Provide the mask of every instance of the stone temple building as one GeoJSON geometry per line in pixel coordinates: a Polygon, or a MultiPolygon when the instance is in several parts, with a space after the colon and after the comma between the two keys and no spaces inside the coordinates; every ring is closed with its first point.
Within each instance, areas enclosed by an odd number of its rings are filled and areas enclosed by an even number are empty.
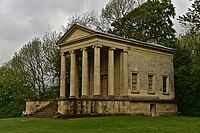
{"type": "Polygon", "coordinates": [[[130,114],[131,115],[150,115],[154,116],[176,114],[177,112],[177,106],[174,99],[175,98],[173,60],[173,49],[153,43],[148,43],[122,37],[89,29],[79,25],[73,25],[58,42],[61,54],[61,69],[60,92],[60,97],[58,100],[58,113],[67,116],[112,115],[130,114]],[[66,66],[70,67],[70,87],[66,88],[66,66]],[[66,96],[66,90],[69,89],[69,96],[66,96]],[[70,65],[65,62],[70,59],[70,65]]]}

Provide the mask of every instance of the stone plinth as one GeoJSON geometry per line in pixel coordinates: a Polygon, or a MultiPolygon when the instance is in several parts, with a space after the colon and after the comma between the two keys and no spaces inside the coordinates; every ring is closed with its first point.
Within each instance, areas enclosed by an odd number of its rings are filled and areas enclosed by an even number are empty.
{"type": "Polygon", "coordinates": [[[88,116],[92,116],[111,115],[145,115],[150,116],[152,115],[151,106],[152,104],[155,105],[155,112],[156,116],[165,115],[172,115],[177,113],[177,104],[170,101],[142,101],[138,100],[136,101],[118,100],[105,100],[87,99],[89,100],[75,99],[74,100],[68,99],[70,100],[62,101],[58,101],[58,112],[63,115],[67,117],[73,117],[88,116]]]}

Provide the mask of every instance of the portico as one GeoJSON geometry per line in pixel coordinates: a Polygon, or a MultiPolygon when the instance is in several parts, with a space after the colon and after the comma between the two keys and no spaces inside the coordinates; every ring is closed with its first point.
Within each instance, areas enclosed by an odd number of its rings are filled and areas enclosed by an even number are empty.
{"type": "Polygon", "coordinates": [[[118,98],[118,99],[123,96],[128,96],[127,92],[128,91],[124,90],[126,84],[122,83],[121,81],[119,87],[115,86],[115,82],[119,82],[119,79],[120,75],[124,75],[124,77],[126,77],[128,73],[127,72],[127,58],[125,50],[101,45],[92,45],[91,43],[91,46],[75,49],[72,51],[66,51],[61,53],[61,67],[60,98],[66,98],[66,62],[66,55],[69,54],[70,56],[70,94],[69,98],[94,98],[101,99],[118,98]],[[81,73],[78,73],[79,66],[82,66],[82,70],[81,75],[82,79],[80,80],[78,74],[79,75],[81,73]],[[114,88],[118,88],[124,91],[120,91],[116,92],[114,88]],[[80,82],[81,81],[81,88],[80,88],[80,82]],[[124,68],[120,69],[120,66],[124,68]],[[81,90],[82,91],[79,91],[79,87],[81,90]],[[121,63],[123,65],[120,65],[120,61],[121,63]]]}

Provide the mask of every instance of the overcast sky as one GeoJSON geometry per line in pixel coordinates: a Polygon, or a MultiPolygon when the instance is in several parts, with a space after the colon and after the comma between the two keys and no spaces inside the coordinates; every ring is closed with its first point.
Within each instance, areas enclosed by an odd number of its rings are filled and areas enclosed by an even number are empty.
{"type": "MultiPolygon", "coordinates": [[[[93,8],[99,15],[102,8],[106,5],[109,0],[0,0],[0,65],[5,62],[11,59],[15,52],[18,52],[20,48],[34,37],[42,37],[45,32],[49,32],[60,29],[61,25],[66,25],[68,18],[76,14],[83,13],[86,11],[91,11],[93,8]]],[[[185,13],[190,5],[189,0],[172,0],[174,5],[175,5],[176,9],[177,16],[185,13]]],[[[173,21],[175,22],[175,28],[178,32],[182,31],[177,21],[173,21]]]]}

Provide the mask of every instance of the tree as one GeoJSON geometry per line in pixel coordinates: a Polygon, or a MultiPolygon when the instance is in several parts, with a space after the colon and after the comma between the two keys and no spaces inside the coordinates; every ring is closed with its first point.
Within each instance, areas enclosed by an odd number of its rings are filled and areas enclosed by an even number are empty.
{"type": "Polygon", "coordinates": [[[175,10],[173,5],[170,0],[146,0],[148,1],[144,3],[130,12],[122,18],[120,18],[113,22],[112,25],[114,28],[110,29],[111,33],[126,37],[135,39],[146,42],[153,42],[158,43],[162,45],[173,47],[175,43],[176,39],[175,35],[175,31],[173,28],[173,24],[171,20],[171,17],[175,17],[175,10]]]}
{"type": "Polygon", "coordinates": [[[53,32],[51,33],[46,33],[42,39],[38,38],[35,38],[22,47],[19,52],[15,53],[12,59],[3,65],[0,69],[0,117],[7,117],[20,116],[22,111],[25,109],[25,101],[28,99],[53,99],[59,97],[60,65],[60,51],[56,43],[63,33],[64,32],[53,32]]]}
{"type": "Polygon", "coordinates": [[[0,118],[5,117],[13,117],[20,116],[22,111],[25,107],[25,100],[33,97],[33,92],[28,88],[32,87],[28,85],[26,80],[23,75],[23,73],[16,72],[16,71],[11,69],[9,65],[7,64],[6,66],[0,67],[0,118]]]}
{"type": "Polygon", "coordinates": [[[199,104],[200,102],[200,92],[199,88],[200,82],[200,77],[199,79],[200,71],[200,34],[193,34],[189,32],[179,37],[176,45],[175,58],[175,78],[176,98],[178,102],[179,108],[179,109],[183,114],[187,115],[200,116],[199,112],[200,108],[199,104]]]}
{"type": "Polygon", "coordinates": [[[135,8],[139,6],[144,0],[110,0],[106,6],[106,7],[102,9],[102,13],[101,14],[102,18],[106,20],[109,25],[110,23],[110,25],[118,19],[125,17],[125,16],[135,8]]]}
{"type": "Polygon", "coordinates": [[[56,33],[52,33],[50,34],[46,34],[42,40],[38,38],[35,38],[31,41],[21,48],[19,52],[15,54],[13,58],[8,64],[11,69],[19,73],[23,74],[23,78],[25,78],[27,82],[28,85],[31,86],[29,90],[31,90],[35,96],[36,99],[49,98],[54,98],[58,97],[59,86],[60,60],[60,52],[58,47],[56,44],[58,37],[56,33]]]}
{"type": "MultiPolygon", "coordinates": [[[[181,16],[179,16],[179,20],[178,18],[180,24],[188,30],[193,33],[200,32],[200,0],[194,0],[194,2],[191,7],[192,8],[189,8],[187,13],[185,15],[181,16]]],[[[191,1],[193,0],[189,0],[191,1]]]]}
{"type": "Polygon", "coordinates": [[[97,30],[95,29],[101,30],[100,26],[101,27],[100,19],[97,13],[93,10],[92,11],[83,13],[81,14],[70,17],[68,20],[67,26],[65,27],[66,31],[65,29],[66,32],[73,24],[78,24],[92,29],[97,30]]]}
{"type": "Polygon", "coordinates": [[[200,84],[200,77],[199,79],[200,71],[200,19],[200,0],[195,0],[191,8],[189,8],[187,13],[183,16],[179,16],[179,24],[186,29],[186,33],[182,34],[178,39],[177,46],[176,44],[175,61],[175,83],[177,98],[179,105],[179,107],[180,111],[187,115],[200,116],[199,109],[200,111],[200,92],[199,88],[200,84]]]}

